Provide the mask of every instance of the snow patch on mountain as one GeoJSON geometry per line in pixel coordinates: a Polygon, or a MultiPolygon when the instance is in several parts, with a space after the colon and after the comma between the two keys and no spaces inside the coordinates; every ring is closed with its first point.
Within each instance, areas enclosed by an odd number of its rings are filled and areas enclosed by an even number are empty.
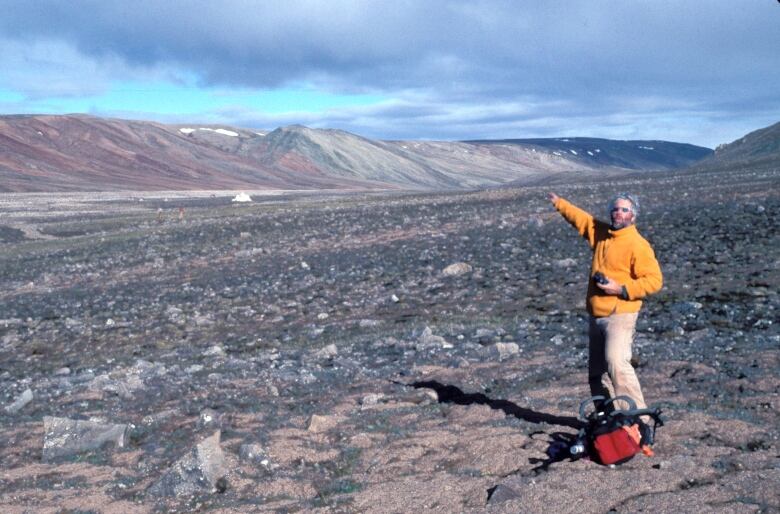
{"type": "Polygon", "coordinates": [[[240,135],[236,132],[224,129],[200,128],[180,128],[179,131],[183,133],[188,135],[198,130],[214,132],[225,136],[236,137],[240,135]]]}

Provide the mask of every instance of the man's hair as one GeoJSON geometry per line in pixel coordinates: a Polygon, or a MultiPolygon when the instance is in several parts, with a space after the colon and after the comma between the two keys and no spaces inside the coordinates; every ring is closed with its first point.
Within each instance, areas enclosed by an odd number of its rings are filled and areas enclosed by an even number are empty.
{"type": "Polygon", "coordinates": [[[638,198],[636,195],[624,192],[621,192],[614,196],[611,200],[608,205],[608,216],[611,215],[612,209],[617,201],[621,199],[629,201],[631,204],[631,210],[635,218],[637,218],[639,214],[640,210],[640,206],[638,198]]]}

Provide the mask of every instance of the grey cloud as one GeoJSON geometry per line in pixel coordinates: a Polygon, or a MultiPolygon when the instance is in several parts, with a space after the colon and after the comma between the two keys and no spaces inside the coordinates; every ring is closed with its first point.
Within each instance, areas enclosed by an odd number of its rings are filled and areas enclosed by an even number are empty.
{"type": "Polygon", "coordinates": [[[97,58],[113,55],[138,66],[168,63],[199,73],[207,83],[266,87],[322,75],[345,85],[356,83],[379,89],[429,86],[479,95],[482,84],[494,95],[520,90],[535,93],[549,89],[597,91],[602,86],[623,88],[717,80],[737,80],[759,67],[778,79],[780,72],[765,68],[775,57],[780,31],[775,30],[780,7],[755,0],[751,9],[724,0],[704,4],[678,1],[632,2],[576,2],[555,3],[492,1],[405,1],[255,2],[241,1],[67,2],[40,0],[33,2],[13,2],[0,21],[0,29],[7,37],[60,39],[97,58]]]}
{"type": "Polygon", "coordinates": [[[426,134],[427,123],[435,134],[455,134],[466,124],[485,133],[529,126],[533,118],[606,121],[611,113],[624,120],[622,98],[650,99],[638,115],[648,118],[667,112],[673,118],[683,104],[691,116],[705,125],[722,111],[757,116],[767,112],[780,115],[776,92],[780,77],[776,54],[780,44],[780,4],[767,0],[690,2],[682,0],[545,2],[498,0],[459,1],[455,0],[349,0],[276,2],[181,0],[124,2],[120,1],[1,1],[0,36],[24,45],[43,41],[76,49],[84,62],[109,63],[117,73],[144,73],[151,69],[168,70],[169,75],[197,76],[203,85],[266,88],[304,82],[334,92],[369,92],[405,100],[365,114],[355,110],[299,116],[340,122],[353,116],[357,126],[371,128],[383,125],[389,133],[426,134]],[[500,103],[527,107],[501,111],[500,103]],[[742,98],[741,105],[730,107],[733,98],[742,98]],[[474,115],[482,106],[486,115],[474,115]]]}

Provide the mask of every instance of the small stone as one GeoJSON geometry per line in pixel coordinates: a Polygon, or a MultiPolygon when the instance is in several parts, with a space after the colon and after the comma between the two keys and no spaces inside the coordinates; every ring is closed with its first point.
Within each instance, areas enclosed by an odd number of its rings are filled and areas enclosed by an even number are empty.
{"type": "Polygon", "coordinates": [[[311,416],[307,431],[314,433],[320,433],[325,432],[338,425],[339,420],[333,416],[329,416],[317,415],[315,414],[311,416]]]}
{"type": "Polygon", "coordinates": [[[498,337],[497,332],[494,330],[486,328],[478,328],[475,333],[474,338],[478,343],[483,344],[488,344],[497,341],[498,337]]]}
{"type": "Polygon", "coordinates": [[[427,389],[423,389],[424,393],[432,400],[436,402],[440,401],[439,400],[439,396],[436,390],[425,388],[427,389]]]}
{"type": "Polygon", "coordinates": [[[261,465],[264,460],[267,466],[268,461],[266,458],[267,456],[264,448],[260,444],[252,443],[242,444],[239,450],[239,455],[243,460],[255,463],[260,463],[261,465]]]}
{"type": "Polygon", "coordinates": [[[566,259],[562,259],[554,261],[553,260],[553,265],[560,268],[569,268],[577,265],[577,261],[575,259],[571,258],[564,258],[566,259]]]}
{"type": "Polygon", "coordinates": [[[565,341],[566,337],[561,334],[557,334],[550,339],[550,340],[554,345],[558,346],[562,345],[565,341]]]}
{"type": "Polygon", "coordinates": [[[363,408],[374,406],[378,404],[385,396],[383,393],[372,393],[362,397],[361,404],[363,408]]]}
{"type": "Polygon", "coordinates": [[[174,409],[169,409],[144,416],[141,421],[143,425],[148,426],[156,425],[172,417],[178,413],[178,411],[174,409]]]}
{"type": "Polygon", "coordinates": [[[220,428],[222,423],[223,416],[215,410],[206,408],[202,411],[199,416],[198,427],[202,429],[209,429],[220,428]]]}
{"type": "Polygon", "coordinates": [[[338,355],[338,349],[336,345],[332,343],[328,345],[316,352],[315,356],[319,359],[331,359],[338,355]]]}
{"type": "Polygon", "coordinates": [[[196,314],[193,319],[194,324],[199,327],[204,326],[213,325],[214,321],[211,317],[204,315],[196,314]]]}
{"type": "Polygon", "coordinates": [[[454,363],[455,367],[460,368],[466,368],[471,366],[471,363],[465,358],[461,356],[455,359],[454,363]]]}
{"type": "Polygon", "coordinates": [[[519,344],[512,342],[507,343],[499,342],[481,349],[479,353],[491,358],[498,358],[499,362],[520,354],[519,344]]]}
{"type": "Polygon", "coordinates": [[[416,347],[417,351],[423,351],[430,348],[453,348],[452,344],[446,341],[445,337],[434,335],[429,327],[426,326],[419,338],[416,347]]]}
{"type": "Polygon", "coordinates": [[[204,351],[203,355],[206,356],[211,356],[222,357],[226,355],[225,351],[224,350],[221,346],[217,345],[213,345],[205,351],[204,351]]]}
{"type": "Polygon", "coordinates": [[[14,414],[18,412],[31,402],[33,401],[34,397],[33,393],[31,389],[27,388],[22,394],[17,397],[13,403],[5,407],[5,411],[10,414],[14,414]]]}
{"type": "Polygon", "coordinates": [[[514,489],[502,484],[500,484],[489,490],[488,495],[488,504],[493,504],[500,503],[516,499],[521,497],[514,489]]]}
{"type": "Polygon", "coordinates": [[[686,316],[695,316],[698,311],[702,310],[703,304],[698,302],[688,301],[676,303],[670,306],[670,310],[675,313],[680,314],[686,316]]]}

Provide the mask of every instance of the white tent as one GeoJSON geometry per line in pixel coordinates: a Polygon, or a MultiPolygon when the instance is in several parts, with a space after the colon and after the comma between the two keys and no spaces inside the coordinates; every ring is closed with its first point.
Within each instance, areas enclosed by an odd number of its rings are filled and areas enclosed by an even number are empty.
{"type": "Polygon", "coordinates": [[[239,194],[235,196],[232,200],[232,202],[251,202],[252,200],[250,196],[248,194],[244,193],[239,193],[239,194]]]}

